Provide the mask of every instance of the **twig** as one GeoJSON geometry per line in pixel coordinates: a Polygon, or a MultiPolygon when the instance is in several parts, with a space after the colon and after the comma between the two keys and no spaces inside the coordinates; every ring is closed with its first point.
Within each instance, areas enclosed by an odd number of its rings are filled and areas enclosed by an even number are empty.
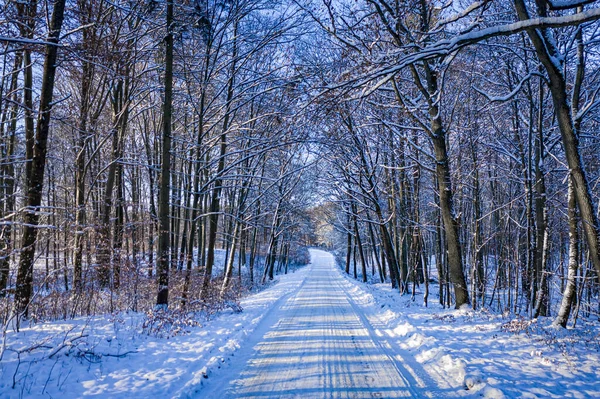
{"type": "Polygon", "coordinates": [[[44,393],[51,376],[54,368],[58,361],[58,358],[57,358],[50,370],[48,376],[48,377],[45,383],[41,393],[43,395],[44,393]]]}
{"type": "Polygon", "coordinates": [[[91,355],[99,357],[108,357],[123,358],[130,354],[134,353],[138,353],[138,351],[137,350],[133,350],[121,353],[122,354],[102,353],[97,353],[93,351],[88,350],[82,351],[84,350],[80,350],[80,353],[84,355],[91,355]]]}
{"type": "Polygon", "coordinates": [[[82,338],[88,337],[88,334],[83,334],[78,337],[72,339],[68,341],[64,341],[61,345],[57,346],[48,356],[49,359],[60,352],[63,349],[67,347],[71,347],[73,346],[73,342],[82,338]]]}

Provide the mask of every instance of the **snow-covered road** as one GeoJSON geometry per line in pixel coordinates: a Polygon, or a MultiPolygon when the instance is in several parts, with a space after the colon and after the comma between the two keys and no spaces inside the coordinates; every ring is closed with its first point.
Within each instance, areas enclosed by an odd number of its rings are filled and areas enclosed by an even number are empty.
{"type": "Polygon", "coordinates": [[[418,396],[416,388],[411,386],[412,378],[407,372],[399,358],[393,355],[388,343],[376,333],[360,305],[356,303],[344,288],[347,282],[336,267],[332,255],[324,251],[312,250],[312,267],[303,283],[289,296],[266,316],[262,327],[257,329],[244,345],[248,349],[240,353],[235,362],[237,366],[229,370],[227,378],[219,382],[218,387],[212,384],[200,393],[201,397],[236,398],[370,398],[374,397],[393,398],[418,396]]]}
{"type": "Polygon", "coordinates": [[[4,355],[0,360],[0,398],[73,398],[90,397],[131,399],[136,398],[222,399],[229,398],[397,398],[401,397],[430,398],[600,398],[599,342],[596,325],[588,324],[585,328],[558,330],[550,326],[551,320],[530,321],[525,331],[510,332],[504,329],[510,319],[484,311],[443,309],[435,303],[423,307],[421,292],[417,292],[417,300],[401,295],[387,283],[362,284],[346,276],[328,252],[311,250],[312,264],[276,278],[274,283],[242,299],[243,312],[223,311],[196,327],[168,336],[148,335],[141,329],[146,315],[133,312],[33,323],[19,331],[7,330],[4,355]]]}

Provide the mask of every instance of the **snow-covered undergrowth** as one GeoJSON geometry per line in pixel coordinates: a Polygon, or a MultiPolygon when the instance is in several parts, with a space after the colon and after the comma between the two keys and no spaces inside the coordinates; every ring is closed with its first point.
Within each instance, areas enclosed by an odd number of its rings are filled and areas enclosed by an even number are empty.
{"type": "Polygon", "coordinates": [[[242,313],[227,308],[202,323],[187,326],[180,324],[181,333],[164,335],[144,333],[144,325],[149,319],[142,313],[119,313],[112,315],[42,323],[22,327],[19,333],[6,329],[3,355],[0,364],[0,398],[77,398],[87,396],[141,398],[160,397],[164,398],[193,396],[204,381],[224,369],[246,337],[253,332],[273,307],[301,284],[307,273],[307,267],[283,276],[277,277],[277,283],[241,301],[242,313]]]}
{"type": "Polygon", "coordinates": [[[464,396],[495,398],[599,398],[600,393],[600,330],[597,323],[568,330],[553,327],[551,317],[532,321],[463,308],[458,310],[444,309],[436,302],[437,286],[431,285],[429,308],[422,304],[422,295],[417,295],[414,302],[409,295],[401,296],[387,284],[364,284],[347,277],[348,291],[356,302],[371,308],[372,312],[367,312],[371,324],[378,327],[378,332],[407,359],[413,358],[418,364],[438,386],[439,392],[432,392],[433,397],[464,396]]]}

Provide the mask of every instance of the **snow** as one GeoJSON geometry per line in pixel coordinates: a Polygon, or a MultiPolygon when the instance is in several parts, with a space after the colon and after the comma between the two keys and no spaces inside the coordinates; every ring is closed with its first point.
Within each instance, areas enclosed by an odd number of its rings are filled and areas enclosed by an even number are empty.
{"type": "Polygon", "coordinates": [[[589,3],[593,2],[589,0],[548,0],[549,5],[550,4],[551,9],[560,9],[575,8],[575,7],[584,5],[588,3],[589,3]]]}
{"type": "Polygon", "coordinates": [[[225,367],[239,347],[255,329],[259,328],[264,317],[302,283],[307,275],[308,267],[293,273],[278,277],[278,282],[261,292],[247,298],[241,302],[243,313],[228,311],[208,321],[202,327],[189,327],[189,333],[165,338],[150,336],[142,332],[143,315],[134,313],[39,324],[24,328],[18,333],[8,330],[6,334],[6,350],[0,364],[0,398],[41,398],[56,397],[77,398],[90,395],[110,398],[188,397],[205,378],[225,367]],[[16,352],[41,344],[41,348],[16,352]],[[61,348],[55,355],[49,356],[57,348],[61,348]]]}
{"type": "MultiPolygon", "coordinates": [[[[386,284],[363,284],[345,276],[329,253],[311,249],[313,263],[293,273],[278,277],[275,284],[242,300],[243,312],[223,311],[199,326],[190,325],[184,334],[162,337],[145,334],[143,330],[144,315],[134,313],[33,324],[17,332],[7,329],[5,339],[6,348],[0,363],[0,398],[49,397],[76,398],[86,396],[120,398],[175,397],[179,398],[278,397],[336,398],[341,397],[387,397],[583,398],[600,397],[600,340],[597,325],[582,325],[573,331],[552,327],[551,320],[513,320],[483,311],[444,309],[432,302],[428,308],[406,296],[401,296],[386,284]]],[[[436,284],[431,284],[430,302],[434,300],[436,284]]]]}
{"type": "Polygon", "coordinates": [[[439,305],[431,302],[435,297],[437,285],[430,285],[430,308],[425,307],[419,302],[420,294],[414,302],[407,296],[402,297],[387,284],[361,284],[349,280],[351,284],[360,286],[371,305],[370,317],[373,324],[379,319],[384,325],[381,329],[385,335],[391,337],[404,352],[405,359],[413,357],[434,381],[439,389],[454,389],[454,393],[450,395],[445,390],[443,396],[467,396],[494,398],[512,397],[543,398],[591,398],[600,397],[600,354],[600,332],[597,326],[572,330],[553,327],[551,318],[534,321],[512,320],[483,311],[475,312],[467,308],[442,310],[439,305]]]}

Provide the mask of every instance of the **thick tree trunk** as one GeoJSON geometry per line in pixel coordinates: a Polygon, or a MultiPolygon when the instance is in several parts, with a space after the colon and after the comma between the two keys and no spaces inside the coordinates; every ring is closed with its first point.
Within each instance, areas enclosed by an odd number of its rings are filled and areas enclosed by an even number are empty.
{"type": "MultiPolygon", "coordinates": [[[[240,241],[238,253],[238,276],[240,283],[242,280],[242,270],[245,268],[247,260],[246,251],[247,253],[247,244],[248,232],[247,228],[244,224],[240,229],[240,241]]],[[[241,219],[242,221],[245,219],[245,215],[242,215],[241,219]]]]}
{"type": "MultiPolygon", "coordinates": [[[[469,303],[468,289],[465,279],[462,261],[461,246],[459,238],[458,223],[453,212],[451,179],[444,132],[437,118],[434,118],[432,125],[434,147],[436,158],[436,174],[439,190],[441,216],[444,228],[449,270],[449,278],[453,285],[455,293],[455,306],[458,308],[463,305],[469,303]]],[[[431,115],[437,115],[439,111],[435,110],[431,115]]]]}
{"type": "MultiPolygon", "coordinates": [[[[583,163],[579,150],[579,138],[575,129],[572,113],[567,94],[567,83],[561,67],[556,61],[559,57],[559,52],[553,41],[548,39],[546,30],[529,29],[527,33],[534,45],[537,54],[548,75],[550,82],[549,86],[560,131],[564,150],[573,181],[575,195],[580,214],[589,251],[590,260],[596,269],[596,273],[600,276],[600,242],[598,222],[583,163]]],[[[524,0],[514,0],[518,15],[520,20],[530,19],[524,0]]]]}
{"type": "Polygon", "coordinates": [[[288,274],[288,272],[290,261],[289,250],[290,252],[290,243],[288,242],[286,242],[284,250],[284,259],[283,261],[285,265],[285,269],[283,273],[288,274]]]}
{"type": "Polygon", "coordinates": [[[157,263],[157,282],[158,286],[157,301],[157,306],[168,307],[169,284],[170,246],[170,229],[169,210],[171,162],[172,118],[173,61],[173,1],[168,1],[166,12],[166,25],[167,33],[165,39],[165,65],[163,119],[162,144],[162,159],[158,208],[159,232],[158,238],[157,263]]]}
{"type": "MultiPolygon", "coordinates": [[[[568,208],[569,242],[568,269],[567,274],[566,285],[563,278],[564,290],[560,308],[554,323],[565,328],[577,298],[577,276],[580,263],[580,257],[579,238],[577,206],[572,176],[569,176],[568,187],[568,208]]],[[[580,106],[580,96],[581,88],[585,75],[585,57],[583,39],[582,27],[579,27],[575,37],[577,44],[577,66],[572,95],[572,114],[577,116],[580,106]]],[[[581,120],[576,117],[573,122],[575,135],[579,133],[581,120]]],[[[583,11],[583,7],[579,6],[578,12],[583,11]]],[[[560,249],[562,255],[562,245],[560,249]]]]}
{"type": "Polygon", "coordinates": [[[57,65],[58,46],[53,44],[58,44],[64,18],[65,0],[56,0],[52,13],[47,41],[52,44],[47,45],[44,64],[38,117],[35,141],[31,144],[33,148],[28,148],[28,152],[32,153],[32,159],[27,158],[31,172],[26,179],[25,196],[26,208],[24,214],[24,220],[21,256],[19,261],[15,297],[15,309],[17,313],[27,315],[27,310],[33,291],[33,267],[39,219],[39,209],[42,197],[50,120],[50,116],[57,65]]]}
{"type": "MultiPolygon", "coordinates": [[[[447,136],[442,121],[441,111],[439,106],[440,100],[438,96],[439,91],[438,72],[431,67],[428,61],[424,61],[422,65],[424,80],[420,76],[415,66],[411,67],[411,71],[415,85],[426,98],[429,116],[429,134],[432,141],[436,160],[436,169],[435,174],[439,191],[439,199],[442,223],[444,228],[449,279],[452,283],[455,294],[455,303],[456,309],[469,302],[468,287],[466,283],[464,272],[462,250],[460,241],[459,226],[454,213],[453,204],[453,191],[451,183],[451,174],[446,142],[447,136]]],[[[430,17],[427,1],[419,2],[420,10],[420,26],[423,32],[429,31],[430,17]]],[[[396,89],[396,97],[402,96],[396,89]]]]}

